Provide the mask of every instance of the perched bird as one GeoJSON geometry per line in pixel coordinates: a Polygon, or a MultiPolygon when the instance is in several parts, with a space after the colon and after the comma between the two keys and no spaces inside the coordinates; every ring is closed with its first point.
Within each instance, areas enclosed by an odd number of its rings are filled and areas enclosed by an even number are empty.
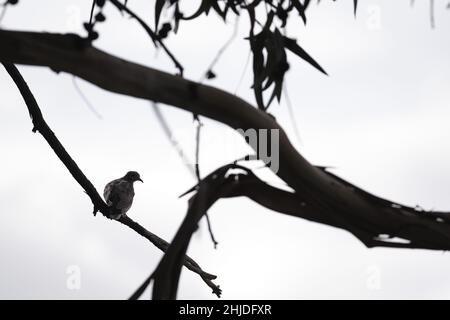
{"type": "Polygon", "coordinates": [[[110,182],[105,186],[104,193],[104,198],[107,205],[113,209],[110,217],[117,220],[129,210],[132,204],[133,200],[135,194],[133,184],[135,181],[139,181],[143,182],[139,174],[135,171],[129,171],[122,178],[116,179],[110,182]]]}

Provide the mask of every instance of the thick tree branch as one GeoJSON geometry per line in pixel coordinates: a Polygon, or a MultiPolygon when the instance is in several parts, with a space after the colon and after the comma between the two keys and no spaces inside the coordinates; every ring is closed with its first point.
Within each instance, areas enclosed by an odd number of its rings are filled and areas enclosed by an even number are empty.
{"type": "Polygon", "coordinates": [[[419,248],[450,249],[450,230],[448,213],[439,213],[440,220],[436,218],[438,214],[412,211],[408,208],[376,197],[325,171],[312,165],[295,150],[284,132],[274,119],[236,96],[215,88],[194,82],[115,57],[93,47],[88,46],[77,35],[67,35],[6,31],[0,31],[0,61],[32,65],[48,66],[54,70],[71,73],[109,91],[168,104],[221,122],[233,128],[248,129],[280,129],[279,154],[280,166],[277,175],[289,185],[308,207],[314,208],[313,214],[320,212],[323,223],[341,227],[349,231],[362,241],[368,248],[379,244],[374,236],[382,233],[399,235],[419,248]]]}
{"type": "MultiPolygon", "coordinates": [[[[67,152],[54,133],[47,124],[44,119],[40,109],[34,97],[27,84],[18,70],[12,63],[3,63],[5,68],[17,86],[26,104],[33,123],[33,132],[38,131],[45,139],[65,166],[91,199],[94,205],[94,213],[100,211],[104,216],[109,217],[110,213],[110,209],[103,200],[93,185],[81,170],[73,159],[67,152]]],[[[127,216],[122,216],[118,221],[127,226],[148,240],[158,248],[164,252],[168,249],[169,243],[147,230],[127,216]]],[[[204,271],[203,271],[197,263],[191,258],[187,256],[183,256],[182,260],[184,265],[190,270],[198,274],[213,291],[216,295],[220,297],[221,289],[211,281],[217,277],[204,271]]]]}
{"type": "MultiPolygon", "coordinates": [[[[397,230],[397,233],[384,234],[383,229],[376,229],[373,234],[366,230],[361,230],[355,225],[343,225],[330,223],[327,219],[327,215],[322,213],[321,209],[306,204],[298,194],[277,189],[268,185],[255,176],[252,171],[235,163],[220,167],[203,179],[195,186],[182,195],[195,192],[194,196],[190,199],[188,212],[166,253],[157,268],[144,285],[148,284],[151,278],[154,278],[153,299],[176,299],[178,285],[181,269],[181,260],[187,249],[192,235],[195,231],[200,218],[207,214],[207,210],[218,200],[222,198],[241,196],[247,196],[262,205],[273,210],[346,229],[352,232],[369,247],[379,246],[393,248],[409,248],[442,249],[442,247],[430,241],[433,237],[424,242],[416,238],[408,239],[408,232],[414,229],[420,234],[427,234],[429,218],[435,224],[440,213],[431,212],[425,220],[423,213],[408,207],[401,208],[410,214],[409,225],[404,225],[402,230],[397,230]],[[235,169],[239,169],[245,173],[229,173],[235,169]],[[407,239],[395,239],[405,235],[407,239]]],[[[381,206],[390,207],[394,206],[400,209],[400,205],[378,198],[359,190],[365,197],[381,206]]],[[[136,293],[142,292],[141,287],[136,293]]]]}
{"type": "MultiPolygon", "coordinates": [[[[402,227],[396,229],[379,227],[373,228],[369,237],[360,240],[369,239],[363,242],[369,247],[411,248],[415,248],[443,250],[448,250],[449,247],[431,243],[422,242],[416,237],[411,235],[411,233],[424,234],[430,233],[431,230],[438,225],[448,229],[449,218],[449,214],[445,212],[427,212],[410,207],[397,204],[371,195],[360,189],[356,189],[361,195],[381,208],[388,208],[391,210],[398,210],[398,214],[403,214],[406,218],[402,227]],[[405,243],[393,242],[389,239],[384,240],[379,237],[381,235],[387,235],[391,238],[403,238],[411,242],[405,243]]],[[[326,224],[331,226],[345,229],[345,226],[335,221],[330,221],[326,213],[317,208],[308,204],[306,199],[298,194],[273,187],[261,180],[249,170],[244,174],[234,174],[227,176],[226,182],[232,187],[228,189],[226,194],[220,194],[220,198],[228,198],[244,196],[267,208],[277,212],[319,223],[326,224]]],[[[430,241],[434,238],[439,236],[440,231],[436,229],[435,234],[429,238],[430,241]]],[[[341,179],[329,173],[337,179],[341,179]]],[[[217,173],[221,168],[214,172],[217,173]]]]}

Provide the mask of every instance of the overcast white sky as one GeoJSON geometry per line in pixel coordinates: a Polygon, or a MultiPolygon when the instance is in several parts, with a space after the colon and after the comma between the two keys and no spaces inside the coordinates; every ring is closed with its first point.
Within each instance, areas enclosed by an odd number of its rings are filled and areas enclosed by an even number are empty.
{"type": "MultiPolygon", "coordinates": [[[[410,205],[418,204],[427,209],[449,210],[450,114],[450,47],[449,43],[450,11],[445,9],[446,0],[436,1],[436,29],[430,29],[428,0],[417,1],[412,9],[409,1],[361,0],[357,20],[353,18],[351,1],[323,1],[310,7],[308,27],[294,20],[287,30],[331,75],[326,77],[298,59],[291,58],[287,86],[302,140],[296,141],[285,102],[270,109],[289,134],[301,153],[315,164],[335,166],[334,172],[375,194],[410,205]]],[[[53,153],[42,137],[31,132],[32,126],[24,103],[5,71],[0,70],[0,146],[1,150],[0,211],[0,298],[63,299],[126,299],[157,265],[162,254],[144,239],[120,224],[91,214],[91,202],[53,153]],[[74,290],[67,287],[68,272],[74,266],[81,271],[81,288],[74,290]]],[[[225,299],[408,298],[450,298],[450,254],[423,250],[367,249],[355,238],[345,231],[274,213],[245,199],[220,200],[210,211],[219,247],[214,251],[203,223],[191,242],[189,253],[206,271],[216,274],[225,299]]],[[[74,88],[71,76],[36,67],[19,67],[35,95],[49,124],[100,192],[106,183],[130,170],[138,170],[146,183],[136,186],[135,202],[129,215],[147,228],[168,240],[172,238],[186,212],[186,199],[178,199],[178,195],[193,185],[194,181],[166,140],[148,102],[106,92],[79,79],[78,84],[103,118],[99,120],[86,106],[74,88]]],[[[8,29],[61,32],[82,32],[81,23],[88,18],[91,1],[42,1],[24,1],[7,11],[1,27],[8,29]]],[[[226,27],[215,15],[182,25],[179,34],[166,42],[186,67],[186,77],[198,80],[232,31],[232,19],[226,27]]],[[[144,31],[134,22],[106,6],[107,22],[100,27],[101,36],[95,45],[124,58],[171,72],[176,72],[163,52],[156,52],[144,31]]],[[[216,122],[205,121],[201,150],[201,169],[205,174],[245,152],[246,148],[233,131],[216,122]]],[[[245,36],[247,21],[242,17],[239,35],[214,69],[218,76],[211,84],[235,93],[249,51],[245,36]]],[[[177,137],[192,158],[195,129],[191,114],[167,106],[161,107],[177,137]]],[[[215,298],[197,275],[185,270],[182,275],[178,298],[207,299],[215,298]]],[[[249,101],[254,101],[251,89],[251,71],[249,67],[236,94],[249,101]]],[[[134,0],[129,5],[152,21],[152,1],[134,0]]],[[[268,180],[280,186],[276,177],[268,176],[268,180]]]]}

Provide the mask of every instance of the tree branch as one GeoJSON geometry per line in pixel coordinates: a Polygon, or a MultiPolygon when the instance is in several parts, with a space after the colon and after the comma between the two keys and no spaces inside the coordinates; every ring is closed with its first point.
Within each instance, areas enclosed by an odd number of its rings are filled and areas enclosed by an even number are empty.
{"type": "MultiPolygon", "coordinates": [[[[170,244],[168,242],[154,234],[144,228],[127,216],[126,215],[121,217],[119,221],[132,229],[142,236],[146,238],[153,244],[163,252],[167,252],[168,248],[170,244]]],[[[213,293],[220,297],[222,290],[215,284],[211,281],[217,278],[216,276],[208,273],[202,270],[200,266],[191,258],[186,254],[183,262],[184,266],[193,272],[198,273],[205,283],[212,289],[213,293]]]]}
{"type": "MultiPolygon", "coordinates": [[[[21,94],[26,104],[33,123],[33,132],[38,131],[44,138],[75,179],[89,196],[94,205],[94,215],[98,210],[106,217],[110,217],[110,209],[98,193],[94,186],[84,174],[73,159],[67,152],[54,133],[47,124],[35,99],[30,89],[17,68],[12,63],[3,63],[4,67],[15,83],[21,94]]],[[[127,226],[148,240],[165,253],[170,244],[144,228],[127,216],[122,216],[118,221],[127,226]]],[[[200,275],[203,280],[219,298],[221,292],[220,288],[211,281],[217,277],[204,271],[194,260],[188,256],[183,256],[183,264],[190,270],[200,275]]]]}
{"type": "Polygon", "coordinates": [[[71,73],[109,91],[163,103],[177,107],[221,122],[233,128],[248,129],[278,129],[280,134],[279,149],[279,170],[276,174],[295,190],[295,194],[309,207],[314,209],[311,215],[320,215],[321,222],[348,230],[369,247],[379,244],[374,241],[374,235],[382,233],[391,234],[399,234],[402,238],[407,239],[418,248],[437,248],[445,250],[450,249],[450,239],[449,214],[445,212],[438,213],[418,212],[372,195],[360,189],[348,182],[312,165],[297,152],[280,126],[273,118],[241,99],[224,91],[118,58],[85,44],[79,36],[71,35],[7,31],[0,30],[0,61],[32,65],[48,66],[54,70],[71,73]]]}
{"type": "MultiPolygon", "coordinates": [[[[176,299],[181,268],[181,259],[187,250],[192,234],[196,231],[199,220],[204,216],[214,203],[221,198],[240,196],[246,196],[266,207],[276,211],[306,218],[310,220],[324,223],[349,230],[368,247],[408,248],[413,249],[448,249],[448,245],[436,243],[439,235],[430,236],[424,240],[413,237],[413,241],[409,239],[412,230],[424,236],[431,230],[429,222],[433,225],[441,213],[427,213],[428,217],[413,208],[405,207],[390,202],[367,194],[362,195],[381,206],[391,207],[395,205],[396,209],[410,214],[409,223],[394,233],[387,229],[385,234],[382,229],[366,230],[358,226],[361,222],[356,220],[342,225],[340,221],[328,221],[327,214],[323,215],[320,208],[308,205],[301,200],[301,196],[294,193],[280,190],[268,185],[256,177],[252,171],[235,163],[218,168],[181,196],[195,191],[194,195],[189,201],[189,208],[185,217],[165,255],[156,269],[143,285],[148,285],[150,279],[154,279],[153,294],[153,299],[176,299]],[[239,169],[245,173],[234,174],[229,171],[239,169]]],[[[142,292],[141,287],[136,293],[142,292]]]]}

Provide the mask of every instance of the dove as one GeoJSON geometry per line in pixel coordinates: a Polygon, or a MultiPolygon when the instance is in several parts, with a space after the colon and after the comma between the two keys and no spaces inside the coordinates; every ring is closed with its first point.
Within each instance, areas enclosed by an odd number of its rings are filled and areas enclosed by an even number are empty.
{"type": "Polygon", "coordinates": [[[107,205],[113,209],[110,217],[117,220],[124,215],[131,207],[133,200],[135,194],[133,184],[135,181],[139,181],[143,182],[139,174],[135,171],[128,171],[126,175],[118,179],[116,179],[106,184],[104,191],[104,198],[107,205]]]}

